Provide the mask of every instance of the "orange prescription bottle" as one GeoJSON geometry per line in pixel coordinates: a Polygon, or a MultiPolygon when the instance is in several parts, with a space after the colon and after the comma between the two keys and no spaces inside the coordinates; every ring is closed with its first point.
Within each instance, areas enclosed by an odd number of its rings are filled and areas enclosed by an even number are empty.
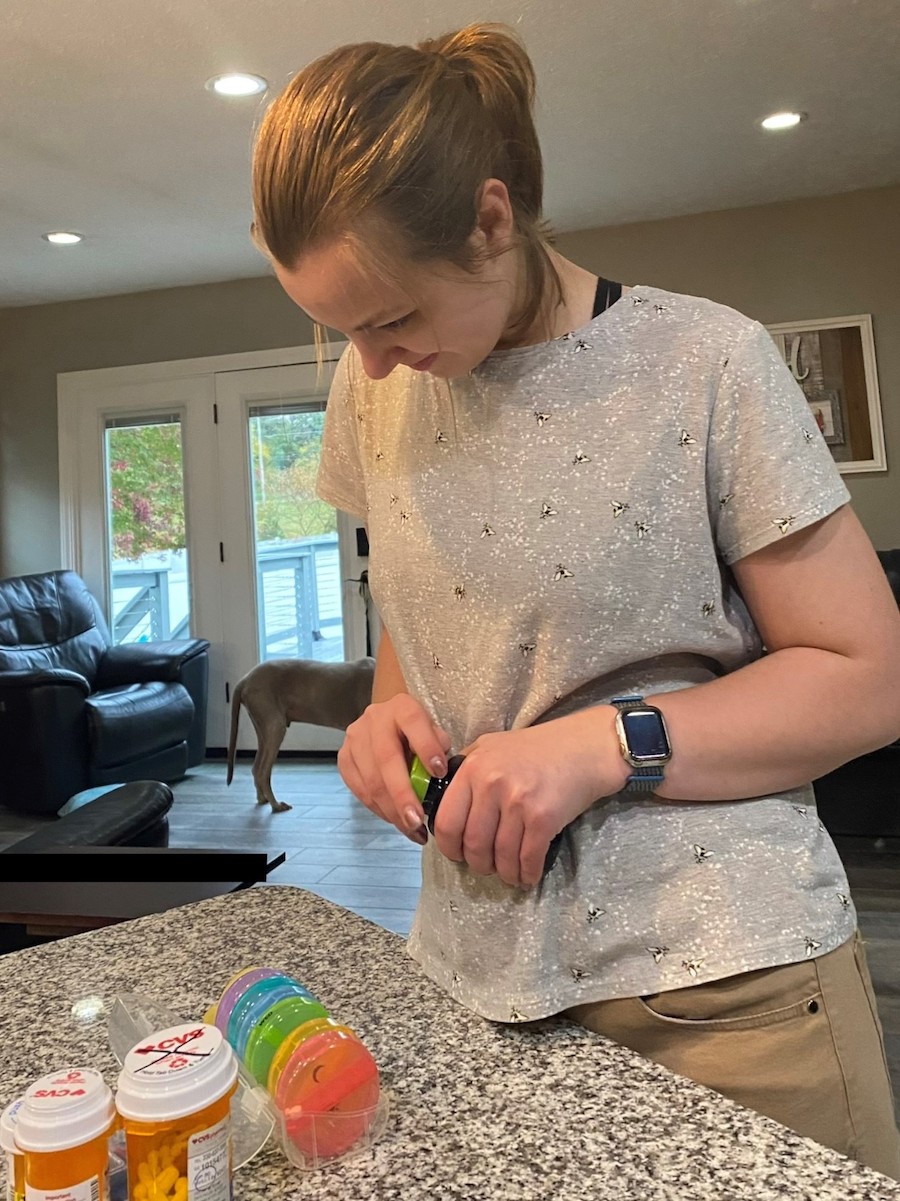
{"type": "Polygon", "coordinates": [[[6,1187],[6,1201],[24,1201],[25,1194],[24,1175],[24,1154],[15,1142],[15,1129],[18,1111],[22,1103],[20,1098],[7,1106],[0,1115],[0,1146],[6,1157],[7,1182],[6,1187]]]}
{"type": "Polygon", "coordinates": [[[25,1156],[24,1184],[26,1201],[108,1201],[109,1138],[116,1121],[112,1094],[99,1072],[89,1068],[63,1069],[44,1076],[31,1085],[24,1095],[17,1114],[15,1139],[25,1156]]]}
{"type": "Polygon", "coordinates": [[[164,1198],[168,1201],[232,1201],[231,1099],[237,1085],[238,1063],[232,1048],[215,1026],[190,1022],[152,1034],[138,1043],[126,1056],[117,1082],[116,1107],[123,1121],[127,1150],[128,1189],[131,1201],[150,1201],[164,1198]]]}

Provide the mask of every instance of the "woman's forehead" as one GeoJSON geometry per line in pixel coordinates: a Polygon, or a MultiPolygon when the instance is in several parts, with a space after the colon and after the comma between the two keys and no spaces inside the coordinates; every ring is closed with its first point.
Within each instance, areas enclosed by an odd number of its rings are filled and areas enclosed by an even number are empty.
{"type": "Polygon", "coordinates": [[[411,302],[410,293],[401,281],[407,272],[398,273],[398,279],[385,279],[346,241],[335,240],[307,251],[292,269],[275,265],[275,273],[288,295],[317,322],[348,333],[393,319],[398,315],[397,308],[411,302]]]}

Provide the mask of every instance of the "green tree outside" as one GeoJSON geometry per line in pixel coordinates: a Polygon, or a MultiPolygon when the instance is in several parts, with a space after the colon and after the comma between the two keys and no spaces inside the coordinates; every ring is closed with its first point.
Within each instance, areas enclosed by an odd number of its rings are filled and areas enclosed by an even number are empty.
{"type": "MultiPolygon", "coordinates": [[[[107,433],[113,552],[116,559],[135,560],[146,554],[185,549],[185,523],[181,427],[179,422],[110,428],[107,433]]],[[[316,410],[250,418],[250,438],[257,541],[291,541],[336,531],[336,511],[315,496],[314,487],[320,451],[324,413],[316,410]]]]}

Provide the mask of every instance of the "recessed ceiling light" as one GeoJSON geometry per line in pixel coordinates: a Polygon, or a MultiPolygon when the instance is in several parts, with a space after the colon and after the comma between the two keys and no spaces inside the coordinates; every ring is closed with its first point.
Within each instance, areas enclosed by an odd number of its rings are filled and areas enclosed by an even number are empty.
{"type": "Polygon", "coordinates": [[[229,73],[209,79],[205,85],[207,89],[215,92],[220,95],[231,97],[243,97],[261,94],[268,89],[268,81],[257,75],[241,73],[229,73]]]}
{"type": "Polygon", "coordinates": [[[45,233],[41,236],[46,240],[51,243],[59,245],[69,245],[78,243],[83,240],[83,235],[72,232],[59,231],[45,233]]]}
{"type": "Polygon", "coordinates": [[[777,112],[762,120],[761,124],[764,129],[771,130],[780,130],[794,127],[807,118],[807,114],[800,112],[777,112]]]}

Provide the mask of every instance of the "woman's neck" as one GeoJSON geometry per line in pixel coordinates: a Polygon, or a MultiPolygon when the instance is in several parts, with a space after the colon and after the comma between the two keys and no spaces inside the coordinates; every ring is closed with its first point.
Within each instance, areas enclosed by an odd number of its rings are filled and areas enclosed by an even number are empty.
{"type": "MultiPolygon", "coordinates": [[[[562,290],[562,302],[548,312],[545,306],[527,331],[513,336],[508,341],[505,335],[498,344],[497,349],[507,349],[537,344],[552,340],[572,330],[586,325],[592,318],[597,285],[597,276],[567,259],[548,246],[548,254],[558,274],[562,290]]],[[[518,285],[516,289],[516,304],[513,308],[512,313],[520,311],[524,298],[525,279],[524,264],[520,261],[518,268],[518,285]]]]}

